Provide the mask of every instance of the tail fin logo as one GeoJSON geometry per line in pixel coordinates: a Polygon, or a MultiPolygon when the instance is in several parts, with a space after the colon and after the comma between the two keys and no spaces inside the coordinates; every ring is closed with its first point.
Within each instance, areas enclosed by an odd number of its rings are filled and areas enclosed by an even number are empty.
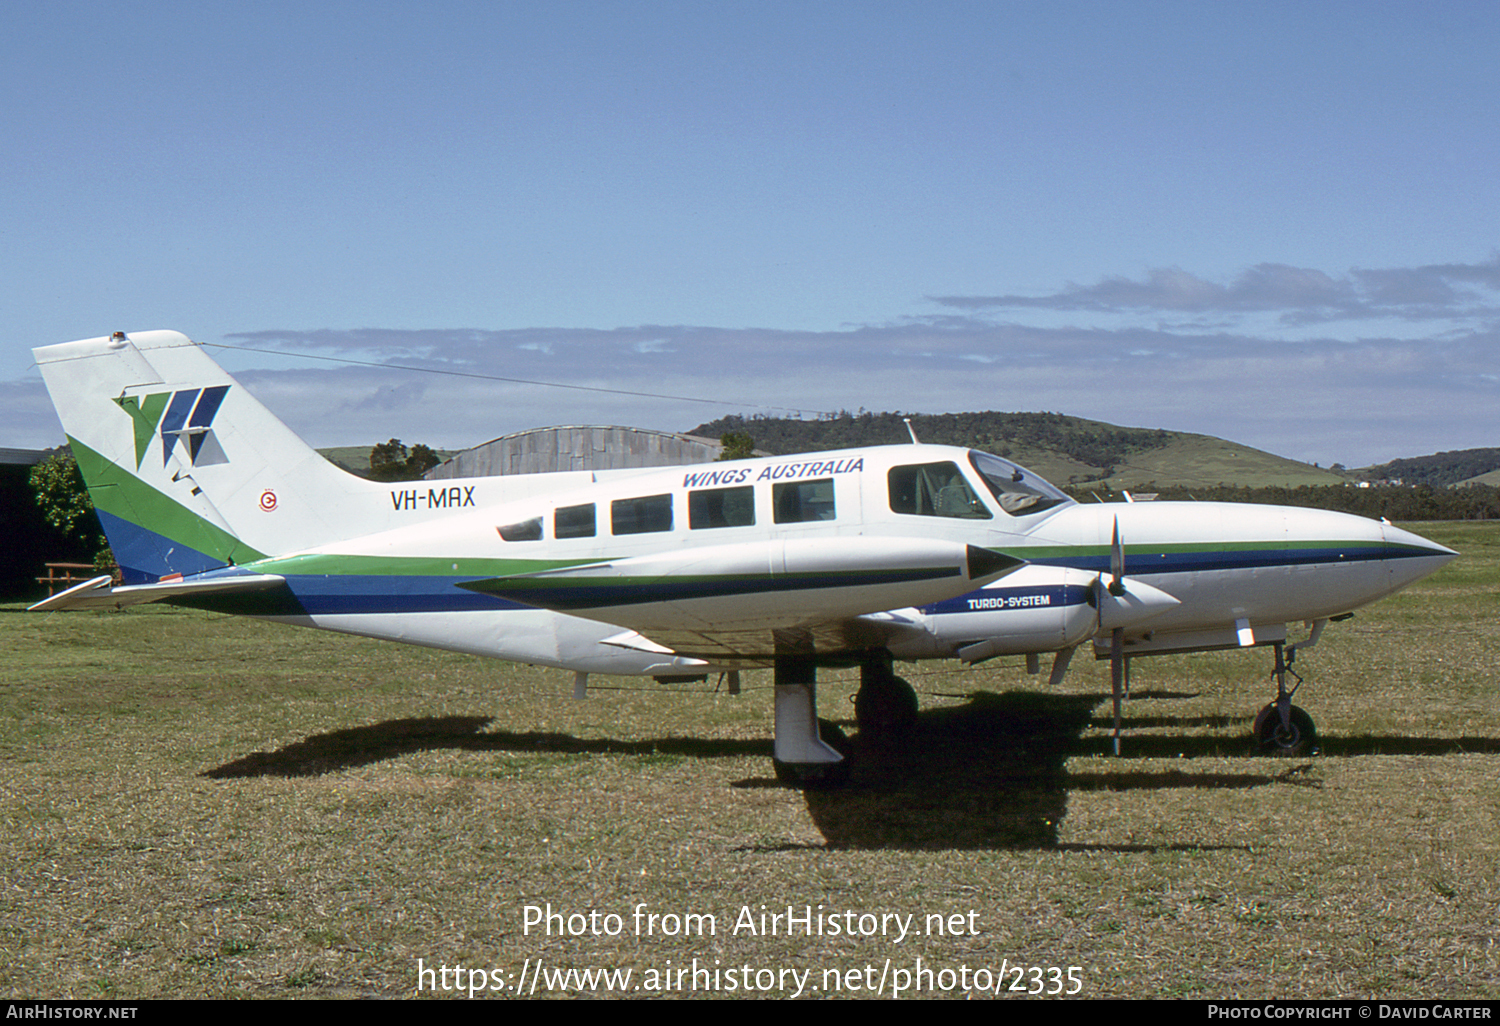
{"type": "Polygon", "coordinates": [[[142,465],[153,438],[160,436],[162,443],[162,466],[166,465],[181,442],[187,461],[194,466],[229,462],[212,431],[213,420],[230,386],[221,385],[207,388],[158,393],[141,396],[122,396],[112,399],[132,418],[137,470],[142,465]]]}

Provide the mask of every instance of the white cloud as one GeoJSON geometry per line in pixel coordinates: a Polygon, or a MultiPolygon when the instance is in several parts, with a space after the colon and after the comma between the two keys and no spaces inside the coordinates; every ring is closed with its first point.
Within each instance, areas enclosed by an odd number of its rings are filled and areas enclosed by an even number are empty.
{"type": "Polygon", "coordinates": [[[1500,288],[1500,255],[1482,263],[1433,265],[1408,268],[1354,269],[1345,277],[1335,277],[1319,270],[1265,262],[1248,269],[1227,285],[1216,284],[1177,268],[1151,269],[1142,281],[1110,276],[1091,286],[1072,284],[1051,295],[1029,297],[1017,295],[933,296],[940,305],[964,310],[1143,311],[1238,314],[1273,311],[1293,320],[1371,318],[1389,316],[1496,314],[1500,288]]]}
{"type": "MultiPolygon", "coordinates": [[[[542,424],[616,423],[683,431],[727,413],[813,416],[846,408],[924,412],[1051,410],[1126,425],[1186,430],[1221,436],[1295,458],[1357,465],[1424,453],[1497,444],[1493,413],[1500,395],[1500,311],[1490,294],[1500,286],[1500,263],[1354,271],[1345,278],[1265,263],[1221,286],[1177,270],[1134,282],[1119,278],[1030,301],[1033,309],[1072,310],[1084,324],[1020,324],[1025,308],[1001,322],[974,297],[947,302],[954,311],[827,332],[650,325],[601,330],[573,328],[262,331],[226,336],[229,345],[354,361],[285,369],[294,360],[212,348],[251,390],[315,445],[369,444],[392,437],[451,449],[542,424]],[[1335,309],[1399,315],[1402,331],[1334,332],[1328,319],[1316,337],[1295,338],[1261,329],[1267,320],[1301,313],[1327,319],[1335,309]],[[1217,314],[1226,327],[1159,323],[1098,325],[1097,306],[1128,303],[1217,314]]],[[[0,444],[42,447],[62,439],[36,374],[1,386],[0,444]]]]}

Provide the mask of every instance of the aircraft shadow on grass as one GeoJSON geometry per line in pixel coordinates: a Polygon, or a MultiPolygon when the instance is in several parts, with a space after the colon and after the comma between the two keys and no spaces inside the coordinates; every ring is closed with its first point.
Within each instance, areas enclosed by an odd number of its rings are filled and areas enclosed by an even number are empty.
{"type": "Polygon", "coordinates": [[[676,755],[695,758],[720,758],[740,756],[768,757],[772,746],[770,740],[703,739],[675,737],[629,741],[610,739],[582,739],[556,732],[481,731],[493,721],[493,717],[475,716],[402,719],[315,735],[272,752],[257,752],[203,773],[212,778],[271,776],[296,777],[332,773],[425,750],[450,750],[484,752],[639,755],[676,755]]]}
{"type": "MultiPolygon", "coordinates": [[[[1073,756],[1105,753],[1111,742],[1083,737],[1087,729],[1104,724],[1094,716],[1100,697],[1015,691],[999,694],[977,691],[965,705],[927,710],[921,715],[915,735],[898,745],[867,743],[857,735],[851,742],[857,751],[847,787],[806,793],[810,815],[830,846],[867,848],[974,849],[1081,847],[1059,843],[1059,827],[1066,814],[1069,791],[1128,789],[1258,787],[1276,782],[1274,776],[1257,772],[1244,774],[1118,771],[1102,773],[1068,773],[1065,762],[1073,756]]],[[[1147,850],[1144,846],[1107,846],[1114,850],[1147,850]]]]}
{"type": "MultiPolygon", "coordinates": [[[[1212,845],[1079,845],[1058,840],[1070,792],[1156,789],[1253,788],[1278,783],[1320,787],[1306,760],[1290,761],[1287,769],[1239,773],[1129,770],[1069,773],[1068,758],[1108,754],[1110,718],[1095,715],[1109,695],[973,692],[966,704],[923,711],[914,734],[898,743],[882,743],[856,734],[848,743],[853,755],[851,779],[839,789],[805,791],[808,811],[828,846],[861,848],[984,849],[1044,848],[1128,851],[1216,848],[1212,845]]],[[[256,752],[203,773],[212,778],[315,776],[337,772],[423,750],[610,755],[673,755],[697,759],[769,756],[771,741],[672,737],[638,740],[582,739],[564,733],[488,731],[491,716],[454,716],[397,720],[316,735],[271,752],[256,752]]],[[[1500,754],[1500,738],[1324,737],[1324,754],[1335,756],[1381,755],[1500,754]]],[[[1126,737],[1124,758],[1203,758],[1252,754],[1248,740],[1174,733],[1149,735],[1136,733],[1126,737]]],[[[1232,726],[1235,717],[1126,717],[1127,727],[1232,726]]],[[[733,782],[739,788],[781,786],[767,776],[733,782]]]]}

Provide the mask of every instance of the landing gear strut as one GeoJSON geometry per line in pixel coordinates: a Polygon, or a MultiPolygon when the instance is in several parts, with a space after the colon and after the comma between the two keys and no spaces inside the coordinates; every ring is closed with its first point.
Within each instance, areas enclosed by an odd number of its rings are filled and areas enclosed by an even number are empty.
{"type": "Polygon", "coordinates": [[[861,684],[855,698],[855,716],[861,734],[881,740],[899,740],[908,736],[916,729],[919,699],[910,684],[894,673],[892,657],[883,649],[869,654],[861,665],[861,684]]]}
{"type": "Polygon", "coordinates": [[[807,789],[831,788],[841,784],[848,778],[847,741],[835,725],[816,719],[816,662],[812,657],[799,655],[778,656],[774,662],[775,700],[775,733],[773,762],[777,779],[786,786],[807,789]]]}
{"type": "Polygon", "coordinates": [[[1275,665],[1273,676],[1277,683],[1277,698],[1258,713],[1254,723],[1254,732],[1257,749],[1261,754],[1287,756],[1314,755],[1318,750],[1316,728],[1313,720],[1304,710],[1291,704],[1291,699],[1302,683],[1302,678],[1289,668],[1295,657],[1295,645],[1284,660],[1283,642],[1275,642],[1275,665]],[[1285,685],[1288,675],[1296,679],[1296,683],[1289,691],[1285,685]]]}

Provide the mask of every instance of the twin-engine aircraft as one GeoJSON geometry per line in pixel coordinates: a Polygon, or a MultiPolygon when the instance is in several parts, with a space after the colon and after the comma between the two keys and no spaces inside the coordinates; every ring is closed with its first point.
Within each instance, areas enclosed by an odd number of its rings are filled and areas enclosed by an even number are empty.
{"type": "Polygon", "coordinates": [[[1025,655],[1035,673],[1040,654],[1053,654],[1051,683],[1060,684],[1074,650],[1087,642],[1112,663],[1117,751],[1120,702],[1130,658],[1150,654],[1271,645],[1278,693],[1256,720],[1257,741],[1267,750],[1298,753],[1314,745],[1314,726],[1285,685],[1297,643],[1285,646],[1288,624],[1306,620],[1314,643],[1326,623],[1435,572],[1457,553],[1382,522],[1319,510],[1220,503],[1079,504],[1025,468],[974,449],[915,444],[643,470],[584,471],[384,485],[353,477],[318,456],[182,333],[155,331],[94,338],[34,350],[121,571],[122,585],[103,575],[32,606],[39,610],[115,607],[160,601],[590,673],[633,674],[673,680],[750,667],[775,669],[775,765],[782,780],[803,786],[837,782],[849,766],[835,739],[821,734],[816,713],[817,668],[859,665],[856,717],[862,731],[898,734],[916,721],[916,694],[893,671],[893,661],[1025,655]]]}

